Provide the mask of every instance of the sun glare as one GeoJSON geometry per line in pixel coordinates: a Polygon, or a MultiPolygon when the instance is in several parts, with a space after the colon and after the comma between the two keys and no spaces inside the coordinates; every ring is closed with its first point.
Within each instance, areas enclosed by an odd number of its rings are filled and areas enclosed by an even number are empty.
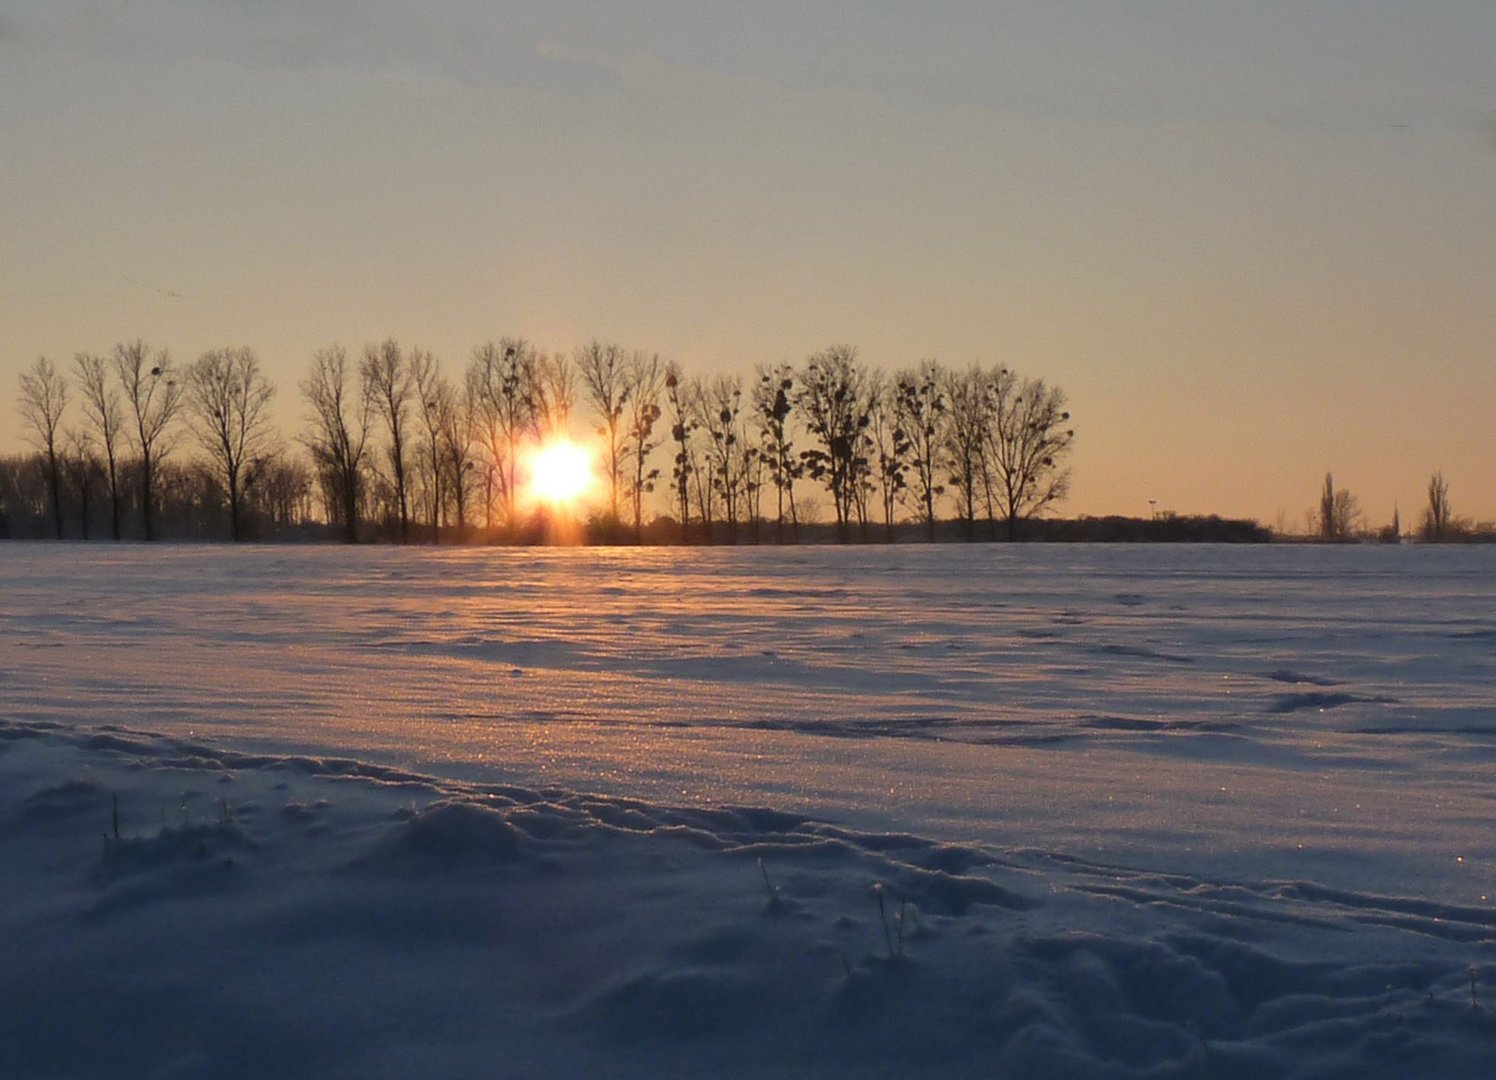
{"type": "Polygon", "coordinates": [[[585,448],[569,441],[562,440],[549,443],[537,448],[530,459],[529,495],[533,501],[557,509],[570,508],[583,498],[593,483],[591,456],[585,448]]]}

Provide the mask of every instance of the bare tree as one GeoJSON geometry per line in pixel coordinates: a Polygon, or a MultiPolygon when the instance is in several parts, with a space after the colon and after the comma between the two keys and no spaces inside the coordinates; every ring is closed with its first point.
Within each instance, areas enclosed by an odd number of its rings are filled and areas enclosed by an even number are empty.
{"type": "Polygon", "coordinates": [[[422,442],[417,460],[425,481],[432,543],[440,543],[441,516],[446,503],[446,461],[442,445],[443,417],[455,407],[451,386],[442,375],[439,362],[429,351],[413,347],[409,353],[409,363],[417,404],[416,411],[421,423],[422,442]]]}
{"type": "Polygon", "coordinates": [[[536,425],[539,438],[545,440],[569,436],[572,415],[577,399],[577,379],[576,368],[566,354],[558,352],[539,357],[536,370],[536,425]]]}
{"type": "Polygon", "coordinates": [[[102,469],[91,433],[86,429],[73,428],[65,432],[63,458],[64,470],[76,494],[82,539],[89,540],[91,531],[91,515],[95,482],[102,473],[102,469]]]}
{"type": "Polygon", "coordinates": [[[42,455],[31,453],[0,458],[0,539],[12,536],[11,528],[25,519],[44,519],[47,513],[45,466],[42,455]]]}
{"type": "Polygon", "coordinates": [[[1335,516],[1337,537],[1347,539],[1353,536],[1362,522],[1362,511],[1358,500],[1347,490],[1342,489],[1336,492],[1335,516]]]}
{"type": "Polygon", "coordinates": [[[345,541],[356,542],[364,484],[363,470],[373,405],[368,389],[361,380],[357,388],[350,385],[352,374],[347,354],[341,346],[335,345],[315,353],[311,374],[299,386],[312,411],[310,419],[312,431],[304,440],[326,485],[331,491],[330,508],[343,528],[345,541]]]}
{"type": "Polygon", "coordinates": [[[869,435],[885,532],[885,539],[892,543],[897,509],[907,489],[907,478],[912,451],[912,444],[902,426],[896,386],[875,375],[872,381],[869,435]]]}
{"type": "Polygon", "coordinates": [[[1394,503],[1394,510],[1390,523],[1378,532],[1378,542],[1392,544],[1402,543],[1402,533],[1399,508],[1394,503]]]}
{"type": "Polygon", "coordinates": [[[398,507],[392,483],[382,470],[372,465],[374,451],[372,444],[369,450],[370,466],[366,468],[361,503],[364,519],[379,521],[387,527],[398,528],[398,507]]]}
{"type": "Polygon", "coordinates": [[[246,490],[246,501],[253,511],[277,530],[296,526],[309,518],[312,485],[310,472],[302,461],[288,456],[283,451],[275,450],[262,459],[258,469],[256,482],[246,490]]]}
{"type": "Polygon", "coordinates": [[[998,463],[1002,433],[1010,422],[1009,413],[1017,396],[1017,375],[1002,365],[988,370],[978,366],[974,369],[981,397],[980,405],[986,430],[982,434],[978,476],[990,540],[997,540],[998,531],[1000,478],[998,463]]]}
{"type": "Polygon", "coordinates": [[[745,497],[750,448],[743,433],[741,417],[742,379],[736,376],[716,376],[708,382],[696,386],[695,401],[699,425],[708,437],[706,457],[711,491],[720,497],[729,544],[736,542],[740,511],[745,497]]]}
{"type": "Polygon", "coordinates": [[[221,489],[206,463],[195,460],[182,464],[167,459],[158,466],[155,478],[156,504],[160,522],[163,526],[170,523],[178,534],[198,538],[208,538],[213,523],[220,519],[224,509],[221,489]]]}
{"type": "Polygon", "coordinates": [[[742,437],[744,449],[744,492],[743,515],[749,525],[752,542],[756,544],[761,541],[762,501],[767,465],[763,448],[755,443],[745,420],[742,430],[742,437]]]}
{"type": "Polygon", "coordinates": [[[603,440],[603,465],[609,488],[609,520],[615,523],[619,520],[619,490],[622,485],[625,445],[622,419],[631,389],[626,353],[620,346],[594,341],[576,350],[575,360],[587,398],[601,422],[597,432],[603,440]]]}
{"type": "Polygon", "coordinates": [[[820,443],[800,453],[809,476],[826,484],[833,503],[839,539],[847,541],[849,520],[855,508],[857,486],[869,468],[867,429],[870,423],[871,402],[867,372],[859,364],[854,347],[838,345],[811,356],[799,376],[796,403],[804,417],[806,428],[820,443]]]}
{"type": "MultiPolygon", "coordinates": [[[[709,437],[708,446],[698,449],[698,440],[692,440],[688,446],[690,486],[694,492],[703,543],[715,544],[716,496],[718,490],[712,465],[709,437]]],[[[693,417],[689,431],[701,429],[701,403],[706,393],[700,376],[684,380],[681,389],[693,417]]]]}
{"type": "Polygon", "coordinates": [[[251,348],[241,347],[207,351],[187,370],[188,404],[194,433],[208,456],[213,470],[228,499],[231,539],[237,543],[243,535],[243,508],[245,488],[257,480],[256,469],[274,449],[276,441],[266,409],[276,390],[261,372],[257,356],[251,348]]]}
{"type": "Polygon", "coordinates": [[[117,541],[121,539],[121,490],[119,472],[119,444],[124,418],[118,391],[110,382],[110,362],[103,356],[78,353],[74,359],[76,376],[81,391],[85,416],[104,453],[110,500],[111,538],[117,541]]]}
{"type": "Polygon", "coordinates": [[[947,402],[946,443],[944,457],[949,481],[956,495],[958,513],[966,540],[974,540],[977,501],[982,488],[983,464],[990,430],[989,397],[985,391],[986,377],[979,367],[974,367],[964,372],[951,372],[946,375],[944,396],[947,402]]]}
{"type": "Polygon", "coordinates": [[[752,405],[759,437],[761,456],[770,480],[776,490],[776,542],[783,543],[787,508],[794,536],[798,540],[798,525],[794,489],[795,481],[803,475],[803,466],[795,454],[791,424],[792,404],[795,388],[793,368],[786,363],[772,367],[758,366],[753,392],[752,405]]]}
{"type": "Polygon", "coordinates": [[[1335,488],[1332,473],[1327,473],[1321,493],[1318,524],[1320,535],[1325,539],[1335,541],[1351,538],[1360,514],[1358,502],[1348,490],[1335,488]]]}
{"type": "Polygon", "coordinates": [[[398,342],[392,338],[380,344],[366,346],[360,371],[365,395],[372,400],[384,423],[389,437],[387,456],[393,480],[393,490],[398,516],[400,542],[408,544],[410,517],[408,486],[407,429],[407,414],[414,387],[410,366],[398,342]]]}
{"type": "Polygon", "coordinates": [[[626,423],[627,455],[631,471],[628,494],[632,509],[636,544],[643,541],[643,496],[653,491],[655,482],[660,476],[660,469],[649,467],[649,459],[660,442],[656,426],[662,415],[660,398],[663,387],[664,370],[658,355],[637,351],[630,356],[627,375],[629,387],[626,423]]]}
{"type": "Polygon", "coordinates": [[[459,543],[466,542],[468,495],[471,490],[475,461],[474,445],[476,428],[477,400],[473,383],[469,379],[461,395],[448,383],[441,399],[442,404],[438,414],[442,452],[456,518],[457,538],[459,543]]]}
{"type": "Polygon", "coordinates": [[[1063,465],[1075,439],[1063,392],[1038,378],[1018,382],[1001,369],[987,383],[994,429],[986,444],[995,478],[998,509],[1005,521],[1008,539],[1014,539],[1020,521],[1036,514],[1068,495],[1069,471],[1063,465]]]}
{"type": "Polygon", "coordinates": [[[30,428],[33,441],[46,458],[48,490],[56,538],[63,539],[62,489],[60,435],[61,420],[68,401],[68,386],[65,378],[46,357],[39,357],[30,370],[20,375],[20,413],[30,428]]]}
{"type": "Polygon", "coordinates": [[[522,339],[505,338],[497,344],[490,342],[476,348],[469,372],[477,409],[477,418],[489,464],[501,498],[505,524],[512,528],[516,524],[515,503],[517,496],[519,446],[525,438],[538,435],[541,359],[534,347],[522,339]]]}
{"type": "Polygon", "coordinates": [[[1335,490],[1332,473],[1326,472],[1319,502],[1319,511],[1318,530],[1321,536],[1326,539],[1334,539],[1336,535],[1336,518],[1335,509],[1336,505],[1335,490]]]}
{"type": "Polygon", "coordinates": [[[504,448],[497,411],[487,394],[487,385],[493,365],[484,360],[484,350],[492,347],[492,342],[475,349],[464,379],[465,399],[470,402],[471,435],[478,445],[473,459],[481,474],[482,504],[485,528],[492,531],[495,525],[495,507],[502,503],[506,477],[504,448]]]}
{"type": "Polygon", "coordinates": [[[671,478],[675,505],[679,520],[681,541],[685,542],[688,536],[689,514],[689,494],[695,468],[691,437],[696,425],[691,404],[692,395],[689,382],[684,380],[677,364],[672,361],[666,367],[664,386],[674,452],[671,478]]]}
{"type": "Polygon", "coordinates": [[[925,523],[928,540],[935,541],[936,500],[944,491],[939,470],[946,438],[945,374],[934,361],[923,361],[917,369],[900,371],[895,379],[895,399],[899,430],[908,442],[907,493],[916,506],[919,519],[925,523]]]}
{"type": "Polygon", "coordinates": [[[1435,542],[1445,541],[1450,537],[1453,520],[1448,485],[1443,476],[1441,470],[1434,473],[1430,479],[1427,491],[1427,506],[1425,510],[1421,530],[1423,539],[1435,542]]]}
{"type": "Polygon", "coordinates": [[[133,423],[132,435],[139,458],[141,483],[140,500],[146,541],[156,540],[156,479],[163,463],[176,443],[172,425],[183,404],[183,389],[176,377],[169,354],[164,350],[150,351],[142,340],[116,345],[113,354],[114,365],[133,423]]]}

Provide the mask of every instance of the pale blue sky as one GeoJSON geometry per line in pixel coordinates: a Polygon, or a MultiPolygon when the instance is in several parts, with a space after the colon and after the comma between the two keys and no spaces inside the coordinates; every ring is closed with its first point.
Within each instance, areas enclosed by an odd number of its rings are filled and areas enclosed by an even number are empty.
{"type": "Polygon", "coordinates": [[[1428,473],[1444,469],[1459,513],[1496,517],[1496,100],[1496,6],[1488,3],[953,3],[891,4],[175,2],[119,0],[111,3],[11,2],[0,18],[0,450],[16,449],[15,375],[40,352],[60,360],[140,335],[187,360],[209,346],[252,344],[280,384],[287,426],[301,415],[294,388],[316,346],[396,337],[434,349],[455,372],[479,340],[516,333],[559,348],[596,336],[657,350],[698,371],[742,370],[846,340],[873,363],[1000,361],[1054,379],[1071,393],[1078,431],[1072,513],[1146,513],[1149,505],[1299,521],[1327,468],[1359,495],[1373,519],[1416,512],[1428,473]]]}

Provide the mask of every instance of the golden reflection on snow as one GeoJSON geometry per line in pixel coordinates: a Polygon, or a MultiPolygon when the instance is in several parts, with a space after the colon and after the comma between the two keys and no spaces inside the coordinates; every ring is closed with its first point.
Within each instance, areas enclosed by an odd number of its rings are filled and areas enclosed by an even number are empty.
{"type": "Polygon", "coordinates": [[[1478,791],[1484,782],[1477,734],[1487,725],[1496,658],[1471,635],[1490,627],[1496,587],[1468,553],[1451,552],[1448,576],[1427,580],[1388,563],[1405,552],[1377,552],[1379,572],[1327,573],[1321,563],[1365,553],[982,546],[975,547],[542,550],[518,549],[14,547],[0,568],[7,604],[0,626],[0,707],[11,716],[215,735],[272,746],[314,747],[482,776],[546,777],[574,787],[679,800],[855,808],[956,829],[1017,830],[1026,822],[1072,830],[1077,842],[1125,829],[1154,846],[1198,844],[1251,818],[1305,843],[1433,842],[1439,815],[1476,815],[1467,804],[1427,812],[1413,804],[1429,787],[1365,783],[1365,768],[1441,770],[1440,792],[1478,791]]]}

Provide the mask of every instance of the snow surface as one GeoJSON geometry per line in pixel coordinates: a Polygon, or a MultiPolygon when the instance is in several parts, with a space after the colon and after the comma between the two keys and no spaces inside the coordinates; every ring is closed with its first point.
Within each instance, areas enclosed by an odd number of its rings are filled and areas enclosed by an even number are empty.
{"type": "Polygon", "coordinates": [[[9,545],[0,546],[0,1010],[0,1076],[1222,1076],[1487,1076],[1496,1074],[1496,878],[1490,770],[1496,737],[1496,550],[1412,548],[1014,547],[559,551],[9,545]]]}

